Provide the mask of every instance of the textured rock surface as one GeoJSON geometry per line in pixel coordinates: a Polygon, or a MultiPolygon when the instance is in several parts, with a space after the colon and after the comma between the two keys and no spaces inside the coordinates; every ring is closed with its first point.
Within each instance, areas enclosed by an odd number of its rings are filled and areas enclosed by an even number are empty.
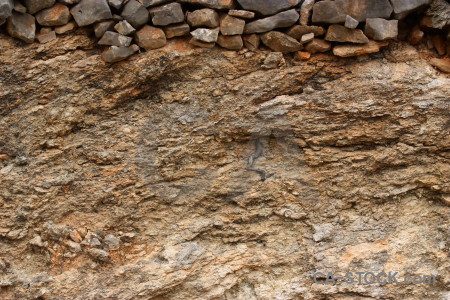
{"type": "Polygon", "coordinates": [[[269,1],[253,0],[236,0],[244,9],[257,12],[263,15],[273,15],[281,11],[286,10],[299,4],[300,0],[273,0],[269,1]]]}
{"type": "Polygon", "coordinates": [[[293,25],[297,22],[299,18],[299,14],[297,13],[295,9],[292,9],[287,11],[281,12],[273,16],[268,17],[251,22],[246,24],[244,31],[246,33],[261,33],[269,31],[277,28],[281,28],[288,27],[293,25]]]}
{"type": "MultiPolygon", "coordinates": [[[[47,44],[26,45],[0,34],[0,207],[0,299],[151,299],[155,300],[218,299],[409,299],[448,299],[449,269],[449,205],[449,155],[448,114],[449,76],[430,67],[427,56],[412,47],[395,42],[382,53],[356,59],[341,59],[321,53],[304,62],[294,62],[289,55],[264,51],[242,53],[213,49],[193,49],[177,40],[170,41],[165,48],[143,53],[113,65],[103,63],[95,41],[81,29],[47,44]],[[437,274],[436,285],[383,285],[313,284],[312,273],[331,269],[339,273],[363,271],[397,271],[401,274],[437,274]],[[253,139],[260,138],[264,152],[254,165],[274,175],[263,182],[256,172],[246,171],[247,159],[255,150],[253,139]]],[[[119,49],[111,47],[119,60],[119,49]]]]}
{"type": "Polygon", "coordinates": [[[105,20],[112,18],[111,11],[106,0],[82,0],[80,3],[73,7],[70,11],[76,22],[79,26],[86,26],[100,21],[105,20]]]}
{"type": "Polygon", "coordinates": [[[12,16],[7,19],[7,30],[8,34],[23,41],[27,43],[32,43],[34,40],[36,28],[35,19],[32,15],[13,12],[12,16]]]}

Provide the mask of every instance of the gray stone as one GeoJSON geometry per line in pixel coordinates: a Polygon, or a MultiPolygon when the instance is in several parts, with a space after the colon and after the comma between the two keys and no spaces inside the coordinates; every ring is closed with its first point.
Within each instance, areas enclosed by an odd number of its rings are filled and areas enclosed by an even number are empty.
{"type": "Polygon", "coordinates": [[[112,7],[118,10],[119,9],[123,6],[124,2],[124,0],[108,0],[108,4],[112,7]]]}
{"type": "Polygon", "coordinates": [[[225,36],[220,34],[217,40],[218,45],[222,47],[223,48],[233,50],[238,50],[242,49],[244,44],[243,43],[242,37],[239,35],[229,35],[225,36]]]}
{"type": "Polygon", "coordinates": [[[222,35],[239,35],[243,33],[245,25],[245,21],[238,18],[233,17],[229,15],[225,15],[221,18],[220,23],[220,30],[222,35]]]}
{"type": "Polygon", "coordinates": [[[300,11],[300,24],[303,25],[307,25],[309,24],[309,20],[311,16],[312,10],[314,6],[315,0],[306,0],[302,3],[300,11]]]}
{"type": "Polygon", "coordinates": [[[372,53],[379,52],[381,47],[380,46],[377,42],[373,41],[368,41],[370,42],[366,44],[352,45],[339,45],[334,47],[333,50],[333,54],[340,57],[348,57],[364,55],[372,53]]]}
{"type": "Polygon", "coordinates": [[[244,44],[246,48],[252,51],[256,51],[259,47],[260,43],[260,36],[256,34],[251,34],[249,35],[244,35],[243,38],[244,44]]]}
{"type": "Polygon", "coordinates": [[[129,35],[135,33],[135,28],[130,25],[126,20],[122,20],[124,21],[121,21],[114,26],[114,29],[119,33],[123,35],[129,35]]]}
{"type": "Polygon", "coordinates": [[[349,15],[346,16],[345,25],[343,25],[347,28],[352,29],[356,29],[359,24],[359,22],[355,19],[349,15]]]}
{"type": "Polygon", "coordinates": [[[13,12],[11,17],[7,18],[7,31],[10,36],[20,39],[27,43],[33,43],[35,36],[36,27],[35,23],[35,19],[32,15],[28,14],[24,14],[13,12]]]}
{"type": "MultiPolygon", "coordinates": [[[[27,11],[26,7],[21,3],[17,1],[14,2],[14,7],[13,9],[18,12],[21,13],[26,13],[27,11]]],[[[1,12],[1,7],[0,10],[1,12]]]]}
{"type": "Polygon", "coordinates": [[[236,0],[244,9],[257,12],[262,15],[266,16],[273,15],[281,11],[287,10],[299,4],[301,0],[272,0],[268,1],[264,0],[236,0]]]}
{"type": "Polygon", "coordinates": [[[0,0],[0,20],[3,19],[5,19],[11,16],[14,6],[13,0],[0,0]]]}
{"type": "Polygon", "coordinates": [[[131,43],[133,38],[125,36],[118,33],[117,32],[107,31],[99,41],[98,44],[101,45],[108,45],[121,47],[128,47],[131,43]]]}
{"type": "Polygon", "coordinates": [[[149,50],[160,48],[166,45],[167,41],[164,32],[159,28],[154,27],[152,26],[146,25],[138,31],[135,36],[136,41],[139,46],[144,49],[149,50]]]}
{"type": "Polygon", "coordinates": [[[212,9],[207,8],[205,9],[195,10],[195,11],[187,13],[187,22],[190,26],[195,27],[205,27],[214,28],[218,27],[220,22],[219,15],[216,11],[212,9]]]}
{"type": "Polygon", "coordinates": [[[71,17],[68,7],[64,5],[57,3],[56,5],[50,8],[42,10],[36,14],[36,19],[39,24],[43,26],[59,26],[67,24],[70,21],[71,17]]]}
{"type": "Polygon", "coordinates": [[[303,46],[295,39],[291,37],[286,34],[276,31],[272,31],[261,35],[261,41],[268,47],[274,51],[279,52],[295,52],[303,49],[303,46]]]}
{"type": "Polygon", "coordinates": [[[369,38],[380,41],[389,39],[393,39],[397,38],[398,34],[398,20],[387,20],[379,18],[367,18],[365,28],[365,33],[369,38]]]}
{"type": "Polygon", "coordinates": [[[228,15],[235,17],[246,19],[252,19],[255,17],[255,13],[250,11],[243,10],[239,10],[231,9],[233,10],[229,10],[228,15]]]}
{"type": "Polygon", "coordinates": [[[148,7],[155,6],[172,1],[173,0],[138,0],[143,6],[148,7]]]}
{"type": "Polygon", "coordinates": [[[312,18],[312,23],[326,23],[330,24],[339,23],[344,23],[346,15],[342,9],[342,7],[338,6],[335,1],[322,1],[314,4],[312,18]]]}
{"type": "Polygon", "coordinates": [[[134,28],[139,29],[149,21],[149,13],[145,7],[140,3],[135,0],[129,0],[126,5],[125,5],[121,14],[121,16],[131,24],[134,28]]]}
{"type": "Polygon", "coordinates": [[[116,237],[113,235],[110,234],[106,236],[105,237],[103,241],[108,247],[109,250],[115,250],[119,249],[120,243],[120,239],[116,237]]]}
{"type": "Polygon", "coordinates": [[[298,21],[299,15],[295,9],[290,9],[292,10],[285,11],[269,17],[254,21],[250,23],[246,24],[244,31],[245,34],[254,33],[261,33],[273,30],[273,29],[278,28],[290,27],[298,21]]]}
{"type": "Polygon", "coordinates": [[[55,31],[51,31],[47,33],[41,33],[37,35],[36,34],[36,39],[42,44],[47,43],[56,39],[56,35],[55,31]]]}
{"type": "Polygon", "coordinates": [[[166,36],[166,38],[171,38],[176,37],[189,35],[190,31],[190,27],[188,24],[184,23],[184,24],[173,25],[163,28],[163,30],[166,36]]]}
{"type": "Polygon", "coordinates": [[[292,27],[285,33],[294,38],[299,40],[304,35],[309,33],[313,33],[315,37],[325,35],[326,31],[323,27],[319,26],[318,26],[297,25],[296,25],[292,27]]]}
{"type": "Polygon", "coordinates": [[[82,249],[79,243],[77,243],[75,242],[70,240],[66,242],[66,245],[69,250],[70,251],[74,253],[78,253],[82,251],[82,249]]]}
{"type": "Polygon", "coordinates": [[[319,224],[313,225],[313,228],[315,232],[313,235],[313,240],[317,242],[319,242],[331,238],[333,234],[334,225],[330,223],[325,223],[323,224],[319,224]]]}
{"type": "Polygon", "coordinates": [[[149,10],[150,15],[152,19],[152,23],[156,26],[165,26],[170,24],[179,23],[184,21],[184,14],[180,4],[178,3],[172,3],[153,8],[149,10]]]}
{"type": "MultiPolygon", "coordinates": [[[[95,248],[90,248],[92,249],[88,249],[87,251],[90,256],[96,260],[102,261],[105,262],[110,260],[110,257],[108,252],[104,250],[95,248]]],[[[127,47],[119,47],[123,49],[127,47]]],[[[125,50],[123,54],[125,54],[126,51],[125,50]]],[[[128,52],[126,53],[130,53],[132,52],[128,52]]],[[[133,50],[131,49],[130,49],[131,51],[133,50]]]]}
{"type": "Polygon", "coordinates": [[[76,22],[78,26],[85,26],[90,25],[94,23],[112,18],[112,14],[110,9],[106,0],[82,0],[80,3],[73,7],[70,11],[76,22]]]}
{"type": "Polygon", "coordinates": [[[178,2],[190,4],[195,5],[199,5],[210,8],[217,9],[230,9],[234,8],[234,1],[232,0],[179,0],[178,2]]]}
{"type": "Polygon", "coordinates": [[[217,41],[219,33],[219,28],[213,29],[199,28],[191,32],[192,37],[197,40],[203,42],[210,43],[214,43],[217,41]]]}
{"type": "Polygon", "coordinates": [[[396,14],[407,13],[411,12],[423,6],[427,5],[431,3],[431,0],[391,0],[392,5],[393,9],[396,14]]]}
{"type": "Polygon", "coordinates": [[[328,29],[325,39],[329,41],[343,42],[360,43],[367,43],[370,41],[369,40],[360,29],[350,29],[338,24],[332,24],[328,29]]]}
{"type": "Polygon", "coordinates": [[[25,0],[24,3],[27,9],[27,13],[32,14],[34,14],[39,11],[43,9],[52,7],[55,3],[55,0],[25,0]]]}
{"type": "Polygon", "coordinates": [[[115,23],[114,21],[110,20],[109,21],[105,21],[94,24],[93,28],[94,30],[95,35],[97,38],[101,38],[105,33],[107,31],[111,31],[114,29],[115,23]]]}
{"type": "Polygon", "coordinates": [[[391,15],[393,10],[389,0],[336,0],[336,4],[345,14],[350,16],[359,22],[364,22],[368,18],[389,18],[391,15]]]}

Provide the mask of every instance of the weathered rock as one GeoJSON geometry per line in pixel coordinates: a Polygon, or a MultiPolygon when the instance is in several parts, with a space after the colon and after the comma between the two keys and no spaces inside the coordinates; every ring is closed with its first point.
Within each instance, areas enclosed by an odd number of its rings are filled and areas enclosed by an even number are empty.
{"type": "Polygon", "coordinates": [[[273,15],[281,11],[289,9],[299,4],[300,0],[273,0],[269,1],[251,0],[236,0],[244,9],[257,12],[262,15],[266,16],[273,15]]]}
{"type": "Polygon", "coordinates": [[[98,260],[104,262],[106,262],[110,260],[110,257],[108,252],[104,250],[95,248],[90,248],[92,249],[88,249],[87,252],[93,259],[98,260]]]}
{"type": "Polygon", "coordinates": [[[109,234],[107,235],[106,235],[103,241],[107,246],[110,251],[112,250],[113,251],[118,250],[120,246],[120,239],[119,239],[113,235],[109,234]]]}
{"type": "Polygon", "coordinates": [[[408,42],[413,45],[420,44],[418,43],[422,42],[424,36],[424,32],[422,31],[418,25],[415,25],[408,36],[408,42]]]}
{"type": "Polygon", "coordinates": [[[164,32],[162,29],[147,25],[146,25],[136,33],[135,38],[138,45],[142,48],[149,50],[160,48],[165,46],[167,42],[164,32]]]}
{"type": "Polygon", "coordinates": [[[145,7],[140,3],[135,0],[129,0],[125,5],[121,14],[122,17],[126,20],[136,29],[138,29],[145,25],[149,20],[149,13],[145,7]]]}
{"type": "Polygon", "coordinates": [[[42,10],[36,14],[36,20],[40,25],[45,26],[59,26],[67,24],[71,20],[71,15],[69,10],[67,6],[57,3],[56,5],[50,8],[42,10]]]}
{"type": "Polygon", "coordinates": [[[32,14],[34,14],[39,11],[43,9],[52,7],[55,3],[55,0],[24,0],[24,3],[27,9],[27,13],[32,14]]]}
{"type": "Polygon", "coordinates": [[[14,6],[13,0],[0,0],[0,20],[3,19],[5,19],[11,16],[14,6]]]}
{"type": "Polygon", "coordinates": [[[220,22],[219,14],[214,10],[213,9],[205,8],[206,9],[201,9],[190,12],[187,13],[187,22],[190,26],[195,27],[204,27],[215,28],[219,26],[220,22]]]}
{"type": "Polygon", "coordinates": [[[126,20],[122,20],[124,21],[121,21],[114,26],[114,29],[119,33],[123,35],[128,35],[132,34],[136,32],[136,29],[129,24],[126,20]]]}
{"type": "Polygon", "coordinates": [[[56,35],[55,31],[51,31],[47,33],[41,33],[36,35],[36,37],[39,42],[39,43],[43,44],[47,43],[56,39],[56,35]]]}
{"type": "Polygon", "coordinates": [[[287,11],[281,12],[273,16],[268,17],[258,20],[252,22],[247,24],[244,29],[244,33],[248,34],[251,33],[261,33],[270,31],[274,29],[279,28],[289,27],[296,23],[299,19],[299,15],[295,9],[292,9],[287,11]]]}
{"type": "Polygon", "coordinates": [[[393,10],[391,4],[388,0],[375,0],[377,1],[369,0],[336,0],[336,4],[345,14],[350,16],[360,22],[364,22],[368,18],[383,18],[388,19],[391,15],[393,10]]]}
{"type": "Polygon", "coordinates": [[[113,21],[118,22],[122,21],[125,19],[121,16],[116,14],[113,14],[112,19],[113,21]]]}
{"type": "Polygon", "coordinates": [[[393,9],[396,14],[407,13],[411,12],[419,8],[429,4],[431,3],[431,0],[390,0],[392,4],[393,8],[393,9]]]}
{"type": "Polygon", "coordinates": [[[194,46],[205,48],[214,48],[215,44],[214,42],[209,43],[200,41],[195,39],[196,38],[191,38],[190,42],[188,43],[194,46]]]}
{"type": "Polygon", "coordinates": [[[396,39],[398,35],[398,20],[386,20],[379,18],[368,18],[366,21],[365,29],[364,31],[367,37],[380,41],[390,39],[396,39]]]}
{"type": "Polygon", "coordinates": [[[343,25],[347,28],[352,29],[356,29],[359,24],[359,22],[355,19],[349,15],[346,16],[345,25],[343,25]]]}
{"type": "Polygon", "coordinates": [[[284,66],[285,64],[285,60],[282,52],[272,52],[268,54],[264,61],[263,66],[264,69],[273,69],[284,66]]]}
{"type": "MultiPolygon", "coordinates": [[[[21,13],[26,13],[27,11],[26,7],[21,3],[17,1],[14,2],[14,7],[13,9],[18,12],[21,13]]],[[[0,10],[1,12],[1,8],[0,10]]]]}
{"type": "Polygon", "coordinates": [[[133,38],[125,36],[118,33],[117,32],[107,31],[99,41],[98,44],[101,45],[109,45],[121,47],[128,47],[131,43],[133,38]]]}
{"type": "Polygon", "coordinates": [[[139,0],[140,3],[146,7],[151,7],[155,6],[172,1],[173,0],[139,0]]]}
{"type": "Polygon", "coordinates": [[[172,3],[153,8],[149,10],[153,25],[160,26],[165,26],[170,24],[179,23],[184,21],[184,14],[180,4],[178,3],[172,3]]]}
{"type": "Polygon", "coordinates": [[[219,33],[219,28],[213,29],[211,29],[199,28],[191,32],[192,37],[197,40],[200,41],[208,43],[214,43],[217,41],[219,33]]]}
{"type": "Polygon", "coordinates": [[[190,27],[188,24],[184,23],[184,24],[173,25],[169,26],[163,28],[166,38],[171,38],[176,37],[189,35],[190,31],[190,27]]]}
{"type": "Polygon", "coordinates": [[[250,11],[244,10],[239,10],[231,9],[233,10],[229,10],[228,15],[235,17],[246,19],[252,19],[255,17],[255,13],[250,11]]]}
{"type": "Polygon", "coordinates": [[[67,240],[66,245],[69,250],[70,251],[75,253],[79,253],[83,250],[82,249],[79,243],[73,242],[75,241],[68,241],[67,240]]]}
{"type": "Polygon", "coordinates": [[[229,35],[225,36],[223,35],[219,35],[217,42],[222,48],[233,50],[239,50],[243,48],[243,41],[241,36],[239,35],[232,35],[234,36],[229,35]]]}
{"type": "Polygon", "coordinates": [[[337,56],[344,57],[349,57],[363,55],[378,52],[380,51],[380,46],[377,42],[373,41],[369,41],[367,44],[359,45],[343,45],[335,46],[333,49],[333,54],[337,56]]]}
{"type": "Polygon", "coordinates": [[[437,68],[443,72],[448,73],[450,73],[450,59],[446,58],[438,59],[440,58],[433,58],[430,60],[430,64],[437,68]]]}
{"type": "Polygon", "coordinates": [[[345,23],[346,14],[343,10],[335,1],[321,1],[314,4],[312,18],[312,23],[327,23],[331,24],[338,23],[345,23]]]}
{"type": "Polygon", "coordinates": [[[51,32],[52,30],[52,28],[50,27],[43,27],[40,29],[40,33],[42,34],[46,34],[51,32]]]}
{"type": "Polygon", "coordinates": [[[323,27],[317,26],[296,25],[295,25],[286,32],[288,35],[296,39],[301,39],[302,36],[309,33],[313,33],[315,37],[325,35],[326,31],[323,27]]]}
{"type": "MultiPolygon", "coordinates": [[[[74,22],[70,22],[65,25],[61,26],[55,27],[55,33],[58,34],[64,34],[68,32],[70,32],[76,29],[77,28],[77,24],[73,21],[74,22]]],[[[99,38],[101,36],[100,34],[99,38]]]]}
{"type": "Polygon", "coordinates": [[[114,29],[115,23],[114,21],[110,20],[109,21],[105,21],[94,24],[93,29],[94,29],[94,33],[97,38],[101,38],[107,31],[111,31],[114,29]]]}
{"type": "Polygon", "coordinates": [[[118,62],[124,60],[128,58],[138,51],[139,51],[139,47],[136,45],[132,45],[129,47],[122,47],[112,46],[106,50],[101,54],[101,58],[106,62],[109,63],[113,63],[118,62]]]}
{"type": "Polygon", "coordinates": [[[445,55],[447,50],[447,47],[445,39],[442,35],[438,34],[433,34],[431,37],[431,41],[434,47],[439,55],[445,55]]]}
{"type": "Polygon", "coordinates": [[[303,60],[309,60],[311,56],[311,53],[303,51],[299,51],[295,53],[294,58],[294,59],[298,61],[303,60]]]}
{"type": "Polygon", "coordinates": [[[442,29],[446,27],[450,26],[450,2],[443,0],[433,0],[430,6],[425,13],[425,15],[421,21],[421,26],[432,29],[442,29]]]}
{"type": "Polygon", "coordinates": [[[305,26],[309,24],[309,21],[311,17],[312,11],[314,6],[315,0],[304,0],[301,6],[300,13],[300,24],[305,26]]]}
{"type": "Polygon", "coordinates": [[[94,23],[112,18],[112,14],[110,9],[106,0],[82,0],[80,3],[73,7],[70,11],[76,22],[79,27],[90,25],[94,23]]]}
{"type": "Polygon", "coordinates": [[[234,4],[233,0],[179,0],[179,2],[184,3],[195,5],[199,5],[215,9],[230,9],[234,8],[234,4]]]}
{"type": "Polygon", "coordinates": [[[300,42],[302,45],[307,43],[313,40],[314,38],[314,33],[309,33],[304,35],[300,38],[300,42]]]}
{"type": "Polygon", "coordinates": [[[291,37],[286,34],[276,31],[272,31],[261,35],[261,41],[268,47],[274,51],[279,52],[295,52],[303,49],[303,46],[295,39],[291,37]]]}
{"type": "Polygon", "coordinates": [[[13,12],[11,17],[7,18],[7,31],[10,36],[20,39],[27,43],[31,43],[34,41],[36,28],[35,19],[32,15],[28,14],[24,14],[13,12]]]}
{"type": "Polygon", "coordinates": [[[108,0],[108,4],[112,7],[118,10],[121,8],[122,8],[123,4],[124,4],[124,0],[108,0]]]}
{"type": "Polygon", "coordinates": [[[225,15],[221,18],[220,23],[220,31],[222,35],[239,35],[243,33],[245,25],[245,21],[231,16],[229,15],[225,15]]]}
{"type": "Polygon", "coordinates": [[[246,48],[252,51],[257,51],[260,45],[260,36],[257,34],[251,34],[249,35],[244,35],[243,38],[244,44],[246,48]]]}
{"type": "Polygon", "coordinates": [[[304,49],[313,54],[316,53],[326,52],[330,50],[331,48],[331,43],[321,39],[313,39],[312,41],[308,43],[305,47],[306,48],[304,49]]]}
{"type": "Polygon", "coordinates": [[[370,41],[369,40],[360,29],[350,29],[338,24],[332,24],[328,29],[327,33],[325,37],[325,40],[330,41],[342,42],[361,43],[367,43],[370,41]]]}

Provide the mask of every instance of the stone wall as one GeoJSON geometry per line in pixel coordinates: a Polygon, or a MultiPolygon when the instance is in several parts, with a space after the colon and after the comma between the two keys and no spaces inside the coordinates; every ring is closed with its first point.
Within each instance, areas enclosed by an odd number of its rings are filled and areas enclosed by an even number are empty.
{"type": "MultiPolygon", "coordinates": [[[[249,0],[182,0],[178,1],[162,0],[26,0],[22,1],[0,0],[0,24],[5,24],[7,33],[27,43],[50,43],[60,35],[67,34],[79,27],[88,27],[92,30],[86,32],[97,38],[99,47],[105,48],[101,57],[107,62],[116,62],[127,58],[140,51],[149,51],[166,46],[167,39],[190,36],[189,43],[197,47],[211,48],[217,45],[228,50],[240,50],[244,48],[254,51],[262,46],[277,52],[293,52],[298,60],[309,59],[312,54],[330,51],[337,56],[346,57],[378,52],[383,47],[387,46],[390,40],[401,39],[415,45],[425,41],[430,48],[435,48],[437,56],[443,56],[449,53],[450,4],[445,0],[338,0],[334,1],[292,0],[261,1],[249,0]]],[[[448,60],[436,59],[431,63],[447,73],[450,69],[448,60]]]]}

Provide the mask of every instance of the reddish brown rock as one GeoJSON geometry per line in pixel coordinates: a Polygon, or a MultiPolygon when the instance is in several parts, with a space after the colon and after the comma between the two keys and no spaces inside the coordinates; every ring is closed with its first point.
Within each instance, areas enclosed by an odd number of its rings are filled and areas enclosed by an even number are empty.
{"type": "Polygon", "coordinates": [[[380,51],[381,45],[378,43],[374,41],[370,41],[366,44],[362,45],[340,45],[333,48],[333,54],[337,56],[344,57],[349,57],[363,55],[378,52],[380,51]]]}
{"type": "Polygon", "coordinates": [[[296,60],[309,60],[311,56],[311,53],[302,51],[299,51],[295,53],[294,58],[296,60]]]}
{"type": "Polygon", "coordinates": [[[450,73],[450,59],[446,58],[442,59],[436,58],[434,58],[430,60],[430,64],[437,68],[443,72],[448,73],[450,73]]]}
{"type": "Polygon", "coordinates": [[[230,36],[219,35],[217,42],[222,48],[233,50],[239,50],[243,48],[243,41],[241,36],[240,35],[236,35],[230,36]]]}
{"type": "Polygon", "coordinates": [[[420,27],[416,25],[413,28],[409,34],[408,37],[408,42],[413,45],[420,44],[418,43],[422,42],[424,35],[424,33],[421,29],[420,31],[420,27]]]}
{"type": "Polygon", "coordinates": [[[56,34],[63,34],[71,31],[77,28],[77,26],[76,22],[72,21],[73,22],[70,22],[65,25],[57,27],[55,29],[56,34]]]}
{"type": "Polygon", "coordinates": [[[163,30],[162,29],[147,25],[142,28],[136,32],[135,37],[137,44],[142,48],[149,50],[160,48],[166,45],[167,41],[163,30]]]}
{"type": "Polygon", "coordinates": [[[345,27],[341,25],[333,24],[328,29],[325,39],[329,41],[343,42],[360,43],[367,43],[370,41],[369,40],[360,29],[350,29],[345,27]]]}
{"type": "Polygon", "coordinates": [[[244,35],[243,38],[244,44],[246,48],[252,51],[256,51],[259,48],[260,44],[260,36],[257,34],[251,34],[249,35],[244,35]]]}
{"type": "Polygon", "coordinates": [[[46,33],[41,33],[37,35],[36,34],[36,38],[39,42],[39,43],[43,44],[47,43],[56,39],[56,36],[55,31],[51,31],[46,33]]]}
{"type": "Polygon", "coordinates": [[[315,37],[324,35],[326,31],[323,27],[319,26],[318,26],[296,25],[292,27],[286,32],[289,36],[290,36],[296,39],[301,39],[302,36],[309,33],[313,33],[315,37]]]}
{"type": "Polygon", "coordinates": [[[231,16],[232,16],[245,19],[252,19],[255,17],[255,13],[250,11],[244,10],[238,10],[232,9],[234,10],[229,10],[228,14],[231,16]]]}
{"type": "Polygon", "coordinates": [[[171,38],[176,37],[189,35],[190,30],[190,26],[189,25],[184,23],[185,24],[174,25],[168,26],[163,28],[166,38],[171,38]]]}
{"type": "Polygon", "coordinates": [[[321,39],[314,39],[306,45],[305,48],[307,51],[313,54],[316,53],[329,51],[331,48],[331,43],[321,39]]]}
{"type": "Polygon", "coordinates": [[[184,3],[204,6],[209,8],[222,10],[223,9],[231,9],[235,7],[235,4],[233,0],[179,0],[179,2],[184,3]]]}
{"type": "Polygon", "coordinates": [[[39,24],[43,26],[59,26],[67,24],[71,18],[70,12],[67,6],[57,3],[56,5],[50,8],[43,10],[36,14],[36,19],[39,24]]]}
{"type": "Polygon", "coordinates": [[[272,31],[267,33],[266,33],[261,36],[261,41],[268,47],[274,51],[286,53],[289,52],[295,52],[303,49],[303,46],[295,39],[291,37],[286,34],[276,31],[272,31]]]}
{"type": "Polygon", "coordinates": [[[374,40],[381,41],[391,39],[396,39],[398,35],[398,20],[387,20],[379,18],[367,18],[364,31],[366,36],[374,40]]]}
{"type": "Polygon", "coordinates": [[[225,15],[221,18],[220,23],[220,31],[222,35],[239,35],[243,33],[245,25],[245,21],[231,16],[229,15],[225,15]]]}

